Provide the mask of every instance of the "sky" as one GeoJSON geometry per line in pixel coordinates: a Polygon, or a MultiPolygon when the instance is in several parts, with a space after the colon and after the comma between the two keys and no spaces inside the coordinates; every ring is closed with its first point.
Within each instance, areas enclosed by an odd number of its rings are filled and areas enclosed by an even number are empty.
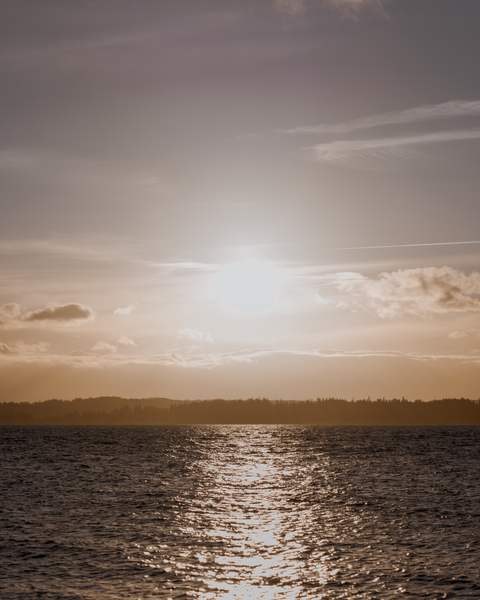
{"type": "Polygon", "coordinates": [[[478,75],[480,2],[473,0],[1,0],[0,17],[0,402],[116,395],[125,397],[306,399],[319,397],[424,399],[480,396],[480,79],[478,75]]]}

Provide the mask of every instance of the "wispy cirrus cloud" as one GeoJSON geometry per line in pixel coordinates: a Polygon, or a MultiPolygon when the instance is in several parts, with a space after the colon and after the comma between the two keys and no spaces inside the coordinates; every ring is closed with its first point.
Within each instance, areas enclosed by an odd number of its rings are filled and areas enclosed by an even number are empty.
{"type": "Polygon", "coordinates": [[[411,136],[398,136],[387,138],[381,138],[365,140],[350,140],[334,141],[320,144],[304,149],[312,152],[316,160],[320,162],[335,164],[340,164],[344,166],[357,167],[368,166],[367,161],[375,160],[390,161],[397,164],[402,160],[416,160],[421,156],[417,149],[425,146],[442,143],[480,139],[480,128],[470,130],[462,130],[444,131],[411,136]]]}
{"type": "Polygon", "coordinates": [[[480,273],[474,272],[468,275],[460,271],[444,266],[400,270],[388,273],[381,273],[377,279],[372,279],[357,273],[340,273],[330,276],[335,287],[339,290],[355,296],[368,308],[372,309],[381,317],[395,317],[407,314],[426,317],[436,314],[475,312],[480,311],[480,273]]]}
{"type": "Polygon", "coordinates": [[[234,352],[214,353],[181,354],[177,352],[167,353],[154,359],[167,366],[179,366],[185,368],[199,368],[208,369],[238,363],[254,363],[265,358],[276,356],[291,356],[324,359],[344,359],[381,358],[404,359],[418,361],[428,361],[453,360],[468,363],[480,363],[480,357],[471,355],[410,353],[394,350],[375,350],[311,349],[299,350],[264,348],[247,349],[234,352]]]}
{"type": "MultiPolygon", "coordinates": [[[[414,135],[397,134],[386,137],[368,137],[364,139],[330,140],[303,149],[317,161],[351,167],[371,167],[374,162],[393,163],[398,164],[404,161],[417,161],[435,153],[431,148],[449,142],[457,142],[480,139],[480,128],[457,129],[425,132],[414,135]],[[425,151],[429,145],[429,152],[425,151]]],[[[243,136],[245,138],[258,137],[267,133],[282,135],[331,135],[351,134],[361,130],[366,131],[383,126],[396,127],[423,122],[433,123],[439,120],[480,117],[480,100],[453,100],[445,103],[423,105],[399,111],[392,111],[368,116],[337,124],[322,124],[310,126],[299,126],[243,136]]]]}
{"type": "Polygon", "coordinates": [[[385,14],[384,7],[388,0],[326,0],[326,3],[340,10],[348,15],[353,15],[364,9],[369,9],[385,14]]]}
{"type": "Polygon", "coordinates": [[[330,125],[324,124],[313,126],[300,126],[292,128],[275,130],[271,133],[296,135],[294,134],[326,134],[331,133],[335,134],[348,133],[385,125],[399,125],[425,121],[453,118],[480,116],[480,100],[465,101],[461,100],[453,100],[444,103],[414,107],[400,111],[393,111],[356,119],[343,123],[330,125]]]}
{"type": "MultiPolygon", "coordinates": [[[[370,9],[384,14],[384,5],[387,0],[322,0],[315,2],[315,3],[333,7],[348,16],[356,16],[361,10],[370,9]]],[[[307,3],[306,0],[274,0],[274,3],[277,9],[288,14],[293,16],[305,12],[307,3]]]]}
{"type": "Polygon", "coordinates": [[[473,328],[472,329],[455,331],[451,332],[447,335],[448,338],[453,339],[460,339],[465,338],[471,336],[479,336],[480,334],[480,330],[473,328]]]}
{"type": "Polygon", "coordinates": [[[408,360],[425,362],[454,361],[469,364],[480,364],[480,356],[473,354],[440,354],[405,352],[390,349],[378,350],[365,349],[361,350],[327,349],[309,349],[301,350],[265,348],[254,348],[235,351],[214,353],[171,350],[159,354],[130,356],[116,353],[113,345],[106,342],[97,342],[93,355],[82,351],[75,351],[67,355],[47,353],[47,346],[36,345],[28,346],[26,352],[5,351],[0,351],[0,357],[4,363],[22,363],[97,369],[131,365],[147,365],[169,367],[178,367],[186,369],[211,369],[241,363],[256,363],[264,359],[286,356],[311,358],[320,360],[331,359],[379,359],[408,360]]]}
{"type": "Polygon", "coordinates": [[[274,0],[274,3],[277,9],[288,14],[293,15],[299,14],[304,12],[305,8],[305,0],[274,0]]]}

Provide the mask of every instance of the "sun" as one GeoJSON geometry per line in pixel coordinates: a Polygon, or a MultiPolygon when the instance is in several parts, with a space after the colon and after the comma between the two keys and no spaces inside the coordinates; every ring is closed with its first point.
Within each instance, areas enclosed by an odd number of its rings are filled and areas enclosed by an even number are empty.
{"type": "Polygon", "coordinates": [[[280,276],[278,269],[273,268],[266,262],[253,259],[248,259],[227,266],[218,277],[217,286],[219,297],[233,307],[242,312],[249,313],[264,312],[272,307],[275,292],[280,276]]]}

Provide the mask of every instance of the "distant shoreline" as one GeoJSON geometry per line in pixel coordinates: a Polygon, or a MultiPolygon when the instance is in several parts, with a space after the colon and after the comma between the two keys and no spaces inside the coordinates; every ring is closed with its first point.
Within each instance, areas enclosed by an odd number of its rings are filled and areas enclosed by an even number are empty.
{"type": "Polygon", "coordinates": [[[336,398],[318,398],[314,400],[274,400],[255,398],[243,400],[173,400],[165,398],[126,399],[115,396],[71,400],[53,400],[31,403],[23,402],[19,403],[9,402],[0,403],[0,425],[174,425],[187,424],[196,425],[205,424],[260,425],[264,424],[333,425],[480,425],[480,400],[461,399],[445,399],[428,401],[399,399],[355,400],[350,401],[336,398]]]}

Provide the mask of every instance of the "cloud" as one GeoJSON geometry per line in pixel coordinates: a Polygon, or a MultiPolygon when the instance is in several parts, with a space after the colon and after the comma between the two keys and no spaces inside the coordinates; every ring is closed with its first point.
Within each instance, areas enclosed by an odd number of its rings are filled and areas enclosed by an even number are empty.
{"type": "MultiPolygon", "coordinates": [[[[320,3],[332,6],[347,15],[352,16],[356,15],[360,10],[368,8],[384,14],[383,6],[386,0],[322,0],[320,3]]],[[[274,0],[274,4],[277,9],[293,16],[304,12],[305,8],[306,0],[274,0]]]]}
{"type": "Polygon", "coordinates": [[[121,336],[117,341],[118,344],[129,346],[137,346],[136,342],[133,340],[125,336],[121,336]]]}
{"type": "Polygon", "coordinates": [[[70,352],[69,356],[76,357],[90,357],[94,356],[93,354],[87,353],[81,350],[73,350],[75,351],[70,352]]]}
{"type": "Polygon", "coordinates": [[[15,353],[14,349],[6,344],[0,342],[0,354],[9,355],[11,355],[15,353]]]}
{"type": "Polygon", "coordinates": [[[422,156],[414,148],[433,144],[480,139],[480,128],[470,130],[460,130],[444,131],[404,137],[400,136],[366,140],[346,140],[323,143],[304,149],[308,152],[313,152],[315,159],[320,162],[335,164],[350,167],[361,167],[366,165],[373,159],[394,162],[398,163],[399,160],[410,161],[418,160],[422,156]]]}
{"type": "Polygon", "coordinates": [[[22,314],[20,305],[16,303],[11,303],[0,306],[0,326],[7,327],[22,327],[26,323],[55,323],[63,325],[76,325],[90,321],[94,319],[97,314],[91,308],[75,303],[60,305],[53,303],[49,303],[44,309],[40,309],[22,314]]]}
{"type": "Polygon", "coordinates": [[[439,314],[480,311],[480,273],[474,271],[469,275],[451,268],[445,267],[431,267],[401,270],[389,273],[381,273],[376,281],[355,273],[351,274],[339,273],[331,276],[335,286],[340,290],[358,296],[363,296],[368,306],[376,312],[380,317],[394,317],[406,314],[411,314],[424,317],[439,314]]]}
{"type": "Polygon", "coordinates": [[[285,134],[307,134],[350,133],[359,130],[363,130],[384,125],[398,125],[424,121],[451,118],[480,116],[480,100],[467,101],[459,100],[454,100],[445,103],[430,105],[424,105],[400,111],[395,111],[373,115],[338,124],[331,125],[323,124],[315,126],[301,126],[289,129],[277,129],[272,133],[285,134]]]}
{"type": "Polygon", "coordinates": [[[99,352],[104,353],[102,352],[111,353],[117,353],[117,347],[111,343],[102,341],[98,341],[92,348],[93,353],[94,352],[99,352]]]}
{"type": "Polygon", "coordinates": [[[317,304],[321,304],[324,305],[329,303],[329,300],[325,299],[319,295],[317,294],[314,295],[314,300],[317,304]]]}
{"type": "MultiPolygon", "coordinates": [[[[255,363],[264,358],[276,356],[284,356],[307,357],[321,359],[346,359],[379,358],[402,359],[421,361],[453,360],[468,363],[480,363],[480,357],[471,355],[442,355],[415,353],[407,353],[396,350],[375,350],[365,349],[361,350],[319,349],[293,350],[289,349],[253,348],[233,352],[213,353],[198,352],[194,353],[190,352],[183,354],[179,351],[168,351],[161,354],[149,356],[130,356],[115,354],[104,356],[78,355],[75,359],[74,365],[81,367],[109,367],[130,364],[142,364],[181,367],[181,368],[206,369],[241,363],[255,363]]],[[[63,357],[55,357],[59,362],[71,364],[73,357],[63,357]]],[[[40,362],[51,361],[53,357],[37,357],[40,362]]]]}
{"type": "Polygon", "coordinates": [[[305,4],[304,0],[275,0],[275,4],[276,8],[282,11],[291,15],[299,14],[304,12],[305,8],[305,4]]]}
{"type": "Polygon", "coordinates": [[[326,3],[331,5],[340,10],[346,14],[353,14],[357,13],[361,10],[365,9],[369,9],[385,14],[383,7],[387,0],[326,0],[326,3]]]}
{"type": "Polygon", "coordinates": [[[94,346],[96,354],[90,354],[77,349],[68,355],[47,354],[47,345],[42,343],[29,346],[20,344],[9,346],[0,343],[0,366],[2,362],[54,366],[62,365],[71,367],[97,369],[119,367],[130,365],[145,365],[199,369],[208,369],[241,363],[256,363],[265,358],[278,356],[307,357],[315,359],[362,359],[367,358],[411,360],[416,361],[457,361],[466,364],[480,364],[480,356],[472,354],[437,354],[407,353],[396,350],[372,350],[314,349],[296,350],[288,349],[256,348],[220,353],[195,352],[167,351],[160,354],[143,356],[139,355],[134,356],[115,353],[113,345],[106,342],[99,342],[94,346]]]}
{"type": "Polygon", "coordinates": [[[480,330],[474,329],[469,329],[467,330],[454,331],[450,333],[449,333],[447,337],[453,339],[459,339],[474,335],[480,335],[480,330]]]}
{"type": "Polygon", "coordinates": [[[50,344],[45,342],[40,342],[36,344],[32,344],[30,345],[26,344],[22,341],[19,341],[11,345],[8,345],[4,343],[0,343],[0,354],[8,356],[22,356],[42,354],[48,352],[50,344]]]}
{"type": "Polygon", "coordinates": [[[5,326],[11,323],[20,319],[21,312],[21,308],[19,304],[15,303],[10,303],[4,305],[0,307],[0,326],[5,326]]]}
{"type": "Polygon", "coordinates": [[[177,337],[181,339],[186,339],[198,341],[205,341],[209,343],[213,343],[213,336],[209,333],[205,333],[196,329],[184,328],[178,331],[177,337]]]}
{"type": "MultiPolygon", "coordinates": [[[[374,159],[386,162],[411,161],[428,158],[424,148],[429,145],[468,140],[480,138],[480,129],[458,129],[414,135],[396,135],[391,137],[359,140],[336,140],[318,144],[304,149],[308,153],[313,153],[315,159],[321,162],[340,164],[344,166],[356,167],[367,166],[374,159]],[[419,149],[423,146],[423,155],[419,149]]],[[[337,124],[323,124],[311,126],[300,126],[284,129],[277,129],[269,133],[284,135],[319,134],[348,134],[361,130],[367,130],[381,126],[397,126],[420,122],[480,116],[480,100],[453,100],[448,102],[431,105],[423,105],[403,110],[372,115],[337,124]]],[[[346,0],[342,4],[354,6],[358,3],[346,0]]],[[[257,137],[263,134],[251,134],[243,137],[257,137]]]]}
{"type": "Polygon", "coordinates": [[[219,264],[209,263],[187,262],[179,262],[175,263],[165,263],[156,265],[164,270],[170,272],[181,271],[193,272],[197,271],[201,272],[204,271],[216,271],[221,270],[225,267],[219,264]]]}
{"type": "MultiPolygon", "coordinates": [[[[192,368],[209,369],[239,363],[254,363],[264,358],[275,356],[285,356],[308,357],[320,359],[340,359],[349,358],[353,359],[372,358],[380,358],[403,359],[421,361],[453,360],[468,363],[480,363],[480,357],[469,355],[442,355],[415,353],[407,353],[395,350],[372,350],[368,349],[360,350],[322,349],[300,350],[261,348],[240,350],[235,352],[215,353],[202,353],[182,355],[177,351],[142,359],[150,364],[160,364],[166,366],[176,366],[184,368],[192,368]]],[[[121,358],[117,356],[111,359],[121,358]]]]}
{"type": "Polygon", "coordinates": [[[21,317],[21,320],[28,322],[47,321],[65,323],[73,323],[89,321],[95,318],[96,313],[91,309],[80,304],[72,303],[73,304],[58,305],[54,303],[49,303],[46,308],[27,313],[21,317]]]}
{"type": "Polygon", "coordinates": [[[118,307],[114,312],[114,314],[119,315],[128,315],[132,313],[137,309],[138,305],[138,303],[133,303],[124,308],[118,307]]]}

